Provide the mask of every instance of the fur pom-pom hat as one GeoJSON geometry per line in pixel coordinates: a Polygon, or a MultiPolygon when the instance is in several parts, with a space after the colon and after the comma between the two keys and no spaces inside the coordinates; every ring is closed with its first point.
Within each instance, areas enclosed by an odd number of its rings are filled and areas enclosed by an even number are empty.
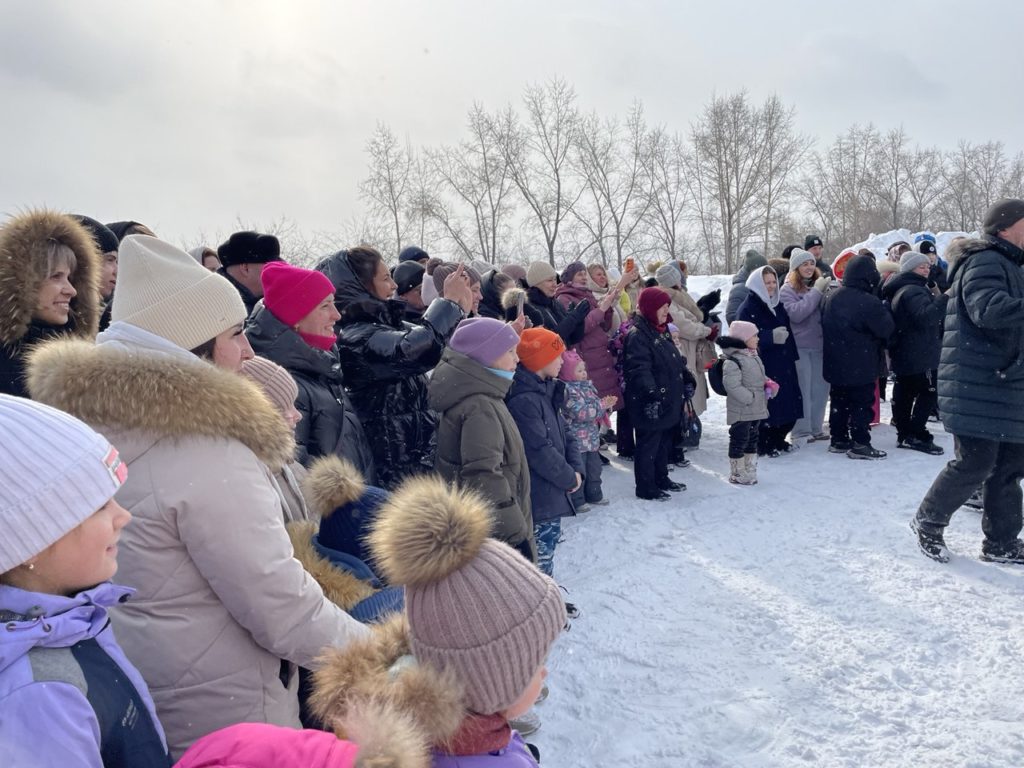
{"type": "Polygon", "coordinates": [[[314,512],[320,516],[318,541],[323,546],[352,556],[369,563],[373,557],[366,540],[383,504],[389,497],[388,492],[378,487],[366,485],[363,476],[355,466],[346,460],[334,455],[319,458],[311,464],[305,483],[306,496],[314,512]]]}
{"type": "Polygon", "coordinates": [[[488,505],[479,495],[467,490],[449,489],[439,478],[412,478],[400,487],[381,509],[369,539],[375,562],[391,585],[405,585],[410,647],[416,660],[453,673],[464,688],[467,708],[476,713],[486,715],[503,712],[523,694],[566,623],[565,607],[557,585],[512,548],[490,537],[491,517],[488,505]]]}

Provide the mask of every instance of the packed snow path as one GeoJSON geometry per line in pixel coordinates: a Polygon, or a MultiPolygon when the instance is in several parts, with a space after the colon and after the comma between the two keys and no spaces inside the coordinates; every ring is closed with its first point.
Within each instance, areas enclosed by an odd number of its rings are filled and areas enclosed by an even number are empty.
{"type": "Polygon", "coordinates": [[[603,486],[612,504],[564,521],[565,540],[556,552],[555,575],[583,613],[557,643],[549,661],[550,698],[537,707],[544,726],[534,737],[545,764],[563,768],[725,766],[919,767],[924,766],[1024,766],[1024,568],[980,562],[980,514],[966,509],[957,511],[946,537],[955,558],[944,566],[922,556],[907,524],[936,473],[952,453],[952,438],[930,424],[947,455],[939,458],[897,448],[884,403],[883,426],[873,429],[873,445],[890,453],[885,461],[856,461],[827,452],[827,443],[812,443],[794,455],[761,460],[757,487],[729,485],[723,398],[712,395],[700,450],[688,453],[693,466],[670,473],[689,488],[666,503],[644,502],[633,497],[632,465],[611,455],[603,486]]]}

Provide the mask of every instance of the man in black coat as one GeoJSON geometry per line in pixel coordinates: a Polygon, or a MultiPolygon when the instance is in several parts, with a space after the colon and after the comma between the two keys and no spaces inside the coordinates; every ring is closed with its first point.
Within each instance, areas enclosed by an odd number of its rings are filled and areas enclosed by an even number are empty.
{"type": "Polygon", "coordinates": [[[843,275],[842,285],[826,297],[823,304],[822,321],[824,342],[823,359],[823,376],[831,384],[830,411],[831,453],[844,453],[852,459],[880,459],[886,456],[885,452],[875,449],[870,443],[870,427],[874,398],[874,390],[880,371],[883,351],[895,328],[890,311],[875,294],[881,279],[873,258],[864,254],[851,258],[843,275]]]}
{"type": "Polygon", "coordinates": [[[948,251],[950,298],[947,308],[939,369],[939,409],[945,428],[954,435],[956,459],[948,463],[932,484],[912,521],[922,552],[934,559],[946,563],[950,557],[942,535],[953,514],[983,482],[983,560],[1024,564],[1024,542],[1018,539],[1022,526],[1022,494],[1020,484],[1024,474],[1024,264],[1024,199],[1003,199],[994,204],[985,215],[982,239],[962,241],[948,251]]]}
{"type": "Polygon", "coordinates": [[[881,297],[888,302],[894,318],[896,330],[890,344],[891,369],[897,377],[893,392],[893,423],[897,429],[897,446],[935,455],[944,453],[927,430],[927,421],[937,404],[937,372],[942,341],[942,332],[948,297],[929,281],[930,262],[927,255],[912,251],[905,253],[900,262],[899,273],[882,288],[881,297]]]}

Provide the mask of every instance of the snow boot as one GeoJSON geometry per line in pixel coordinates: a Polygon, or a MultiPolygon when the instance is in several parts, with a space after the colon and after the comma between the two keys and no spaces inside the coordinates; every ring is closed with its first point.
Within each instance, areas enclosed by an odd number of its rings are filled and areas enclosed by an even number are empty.
{"type": "Polygon", "coordinates": [[[540,728],[541,724],[540,718],[535,711],[531,709],[519,717],[509,721],[509,724],[513,730],[518,731],[521,736],[528,736],[536,732],[540,728]]]}
{"type": "Polygon", "coordinates": [[[1016,564],[1024,565],[1024,541],[1016,539],[1006,544],[997,544],[986,539],[982,546],[982,551],[981,558],[983,561],[999,563],[1016,564]]]}
{"type": "Polygon", "coordinates": [[[941,563],[948,563],[950,559],[950,554],[946,546],[941,532],[921,526],[915,516],[910,522],[910,528],[916,534],[920,550],[929,558],[941,563]]]}
{"type": "Polygon", "coordinates": [[[854,444],[853,448],[847,451],[847,456],[852,459],[869,460],[874,460],[883,459],[887,456],[886,452],[874,448],[869,444],[854,444]]]}
{"type": "Polygon", "coordinates": [[[930,455],[943,455],[944,451],[942,447],[935,445],[934,441],[913,437],[897,439],[897,447],[918,451],[930,455]]]}
{"type": "Polygon", "coordinates": [[[686,486],[684,483],[680,483],[672,481],[669,481],[665,486],[658,489],[662,491],[673,492],[681,492],[686,490],[686,486]]]}
{"type": "Polygon", "coordinates": [[[757,484],[758,482],[757,476],[758,458],[758,454],[754,453],[744,454],[744,470],[748,480],[750,481],[749,484],[757,484]]]}
{"type": "Polygon", "coordinates": [[[855,446],[852,440],[844,439],[831,438],[829,449],[829,452],[839,454],[845,454],[855,446]]]}
{"type": "Polygon", "coordinates": [[[730,471],[729,482],[733,484],[746,485],[752,485],[757,481],[750,478],[745,467],[745,461],[742,457],[738,459],[730,459],[730,471]]]}

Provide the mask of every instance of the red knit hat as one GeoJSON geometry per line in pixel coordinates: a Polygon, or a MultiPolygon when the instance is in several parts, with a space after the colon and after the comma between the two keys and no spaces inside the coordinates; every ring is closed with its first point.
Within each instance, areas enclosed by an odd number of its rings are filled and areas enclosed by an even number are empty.
{"type": "Polygon", "coordinates": [[[668,293],[660,288],[653,287],[643,289],[640,294],[638,300],[638,309],[641,315],[653,326],[658,326],[659,324],[657,317],[658,310],[662,307],[671,304],[671,298],[668,293]]]}
{"type": "Polygon", "coordinates": [[[524,329],[517,347],[517,352],[520,362],[529,370],[535,373],[560,356],[565,349],[564,343],[558,335],[548,329],[540,327],[524,329]]]}
{"type": "Polygon", "coordinates": [[[264,291],[263,302],[275,317],[288,326],[294,326],[313,311],[323,299],[334,294],[334,285],[326,275],[320,272],[293,266],[282,261],[267,263],[261,274],[261,281],[264,291]]]}

